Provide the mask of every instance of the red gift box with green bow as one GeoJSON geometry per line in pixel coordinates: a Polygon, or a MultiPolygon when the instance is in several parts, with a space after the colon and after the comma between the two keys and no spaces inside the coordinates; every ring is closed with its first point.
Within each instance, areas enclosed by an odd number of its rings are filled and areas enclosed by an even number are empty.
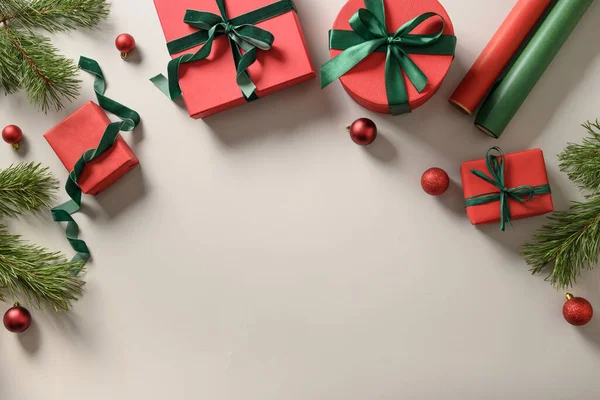
{"type": "Polygon", "coordinates": [[[552,212],[554,208],[543,153],[539,148],[505,155],[498,147],[493,147],[488,152],[485,158],[464,162],[461,167],[461,174],[467,214],[469,218],[474,225],[499,222],[502,230],[513,220],[537,216],[552,212]]]}
{"type": "Polygon", "coordinates": [[[183,95],[190,117],[203,118],[236,106],[274,93],[312,78],[315,73],[309,57],[294,0],[154,0],[172,60],[168,63],[168,76],[159,75],[151,79],[171,100],[183,95]]]}

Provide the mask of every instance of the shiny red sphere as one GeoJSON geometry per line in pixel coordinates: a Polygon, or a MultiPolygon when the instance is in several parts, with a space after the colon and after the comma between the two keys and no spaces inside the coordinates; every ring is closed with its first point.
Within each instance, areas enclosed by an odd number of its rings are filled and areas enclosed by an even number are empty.
{"type": "Polygon", "coordinates": [[[115,41],[115,45],[118,50],[123,53],[128,53],[132,51],[135,47],[136,43],[135,44],[135,40],[132,35],[125,33],[118,35],[115,41]]]}
{"type": "Polygon", "coordinates": [[[349,128],[349,132],[352,140],[357,144],[362,146],[366,146],[374,142],[377,136],[377,128],[374,122],[367,118],[360,118],[353,123],[349,128]]]}
{"type": "Polygon", "coordinates": [[[593,308],[591,304],[586,299],[579,297],[575,297],[566,301],[563,307],[563,315],[566,321],[572,325],[577,326],[581,326],[585,325],[590,322],[593,316],[593,308]]]}
{"type": "Polygon", "coordinates": [[[429,168],[422,176],[421,181],[421,185],[424,191],[428,194],[432,196],[439,196],[446,192],[449,187],[450,183],[450,179],[447,173],[443,170],[439,168],[429,168]]]}
{"type": "Polygon", "coordinates": [[[21,141],[23,136],[22,131],[18,126],[14,125],[7,125],[2,131],[2,137],[5,142],[12,145],[17,144],[21,141]]]}
{"type": "Polygon", "coordinates": [[[23,307],[19,306],[14,306],[7,311],[4,315],[3,320],[4,325],[9,332],[16,333],[21,333],[26,331],[30,327],[32,320],[31,314],[28,310],[23,307]]]}

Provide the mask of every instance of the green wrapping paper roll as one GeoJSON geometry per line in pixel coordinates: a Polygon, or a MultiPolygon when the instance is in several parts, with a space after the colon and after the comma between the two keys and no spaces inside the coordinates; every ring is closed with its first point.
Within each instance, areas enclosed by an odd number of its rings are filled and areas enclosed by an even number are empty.
{"type": "Polygon", "coordinates": [[[503,79],[484,101],[475,121],[477,127],[492,137],[499,138],[529,94],[557,54],[587,10],[594,0],[558,0],[554,7],[526,47],[503,79]]]}

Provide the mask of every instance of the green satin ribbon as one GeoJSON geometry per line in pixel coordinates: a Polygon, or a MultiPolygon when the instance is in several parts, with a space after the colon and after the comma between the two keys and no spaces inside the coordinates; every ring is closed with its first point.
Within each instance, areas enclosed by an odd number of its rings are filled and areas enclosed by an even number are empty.
{"type": "Polygon", "coordinates": [[[504,154],[499,147],[493,147],[487,152],[486,159],[486,163],[491,177],[483,172],[476,170],[471,170],[472,174],[498,188],[501,191],[481,194],[467,198],[465,202],[466,207],[476,206],[499,201],[501,213],[500,222],[500,230],[505,231],[506,223],[511,224],[511,216],[510,205],[508,199],[512,199],[520,203],[524,203],[531,200],[538,195],[551,194],[551,187],[547,184],[536,186],[521,186],[509,189],[505,185],[505,181],[504,154]]]}
{"type": "Polygon", "coordinates": [[[88,150],[79,159],[70,173],[66,183],[65,189],[71,200],[51,210],[54,221],[67,223],[66,236],[76,254],[72,261],[81,261],[85,264],[90,259],[90,251],[85,241],[79,239],[79,228],[72,215],[81,209],[82,191],[77,183],[87,164],[100,156],[112,147],[118,136],[120,131],[132,131],[140,122],[140,117],[138,113],[119,103],[104,96],[106,88],[106,83],[101,69],[96,61],[82,56],[79,61],[79,68],[95,75],[94,89],[97,97],[98,103],[103,109],[118,116],[123,121],[110,123],[105,130],[97,148],[88,150]]]}
{"type": "Polygon", "coordinates": [[[428,12],[420,15],[407,22],[394,33],[387,33],[385,10],[383,0],[364,0],[366,8],[360,9],[351,17],[350,22],[353,31],[330,30],[330,49],[344,50],[341,54],[324,64],[321,68],[321,87],[325,87],[341,77],[374,52],[382,52],[387,53],[385,68],[385,81],[388,103],[391,113],[395,115],[411,112],[408,95],[404,81],[402,70],[419,93],[423,91],[428,81],[427,77],[411,59],[408,54],[455,55],[456,37],[452,35],[443,35],[445,21],[439,14],[428,12]],[[410,34],[414,29],[424,22],[433,17],[439,17],[442,21],[442,27],[440,31],[432,34],[410,34]]]}
{"type": "Polygon", "coordinates": [[[256,24],[295,10],[294,0],[283,0],[239,16],[230,20],[227,15],[225,7],[225,0],[216,0],[221,15],[203,11],[187,10],[184,19],[184,23],[199,29],[199,31],[168,43],[167,47],[171,55],[181,52],[199,45],[204,44],[196,53],[183,55],[170,61],[168,65],[168,78],[161,74],[151,78],[153,84],[172,100],[180,97],[182,93],[179,83],[180,65],[206,59],[211,53],[214,40],[221,36],[227,35],[236,67],[236,81],[242,92],[245,99],[249,101],[257,99],[256,87],[249,75],[248,70],[256,61],[258,50],[270,50],[274,41],[274,36],[269,32],[256,26],[256,24]]]}

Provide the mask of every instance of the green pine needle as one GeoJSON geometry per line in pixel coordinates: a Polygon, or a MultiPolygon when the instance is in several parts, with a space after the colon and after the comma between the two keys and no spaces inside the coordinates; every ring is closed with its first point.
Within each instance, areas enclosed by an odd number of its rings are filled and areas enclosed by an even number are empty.
{"type": "MultiPolygon", "coordinates": [[[[68,311],[73,301],[77,300],[82,294],[84,282],[76,276],[83,268],[83,264],[79,262],[65,262],[63,256],[57,252],[51,252],[44,248],[34,245],[24,243],[19,236],[11,235],[6,231],[4,226],[0,225],[0,291],[9,294],[14,301],[22,301],[36,308],[50,307],[56,311],[68,311]]],[[[1,294],[0,299],[4,300],[1,294]]]]}
{"type": "Polygon", "coordinates": [[[65,99],[70,101],[76,98],[79,92],[81,80],[77,79],[79,69],[73,60],[63,57],[46,37],[32,33],[25,34],[11,29],[7,29],[13,40],[13,44],[21,54],[21,84],[26,89],[29,101],[34,105],[39,105],[42,111],[46,112],[51,109],[58,110],[63,108],[65,99]]]}
{"type": "Polygon", "coordinates": [[[15,217],[25,212],[34,212],[51,207],[55,191],[58,189],[57,182],[47,168],[41,167],[40,163],[21,163],[0,171],[0,218],[4,218],[15,217]]]}
{"type": "Polygon", "coordinates": [[[3,0],[13,4],[14,14],[7,16],[7,21],[18,23],[21,27],[29,29],[43,29],[49,32],[60,32],[73,30],[79,27],[91,28],[101,21],[107,18],[109,13],[108,3],[104,0],[33,0],[28,5],[19,0],[3,0]]]}
{"type": "Polygon", "coordinates": [[[568,173],[568,177],[583,190],[589,191],[588,197],[600,193],[600,121],[593,122],[588,122],[582,125],[588,132],[590,136],[585,138],[581,144],[569,143],[565,150],[559,156],[561,170],[568,173]]]}
{"type": "Polygon", "coordinates": [[[7,95],[24,88],[31,103],[45,112],[51,109],[58,110],[63,109],[65,100],[71,101],[79,94],[80,82],[77,78],[78,69],[74,61],[66,58],[59,53],[57,48],[53,46],[49,39],[35,32],[40,29],[53,33],[73,30],[79,27],[91,28],[108,17],[109,5],[108,0],[0,0],[0,86],[7,95]]]}
{"type": "Polygon", "coordinates": [[[522,253],[533,274],[538,274],[549,270],[548,279],[553,286],[562,289],[570,288],[576,283],[578,278],[584,270],[593,269],[598,261],[600,250],[600,123],[596,121],[583,124],[589,134],[581,144],[570,143],[559,156],[561,170],[567,173],[570,179],[579,186],[586,196],[587,202],[574,202],[568,211],[554,212],[549,218],[549,223],[534,234],[533,241],[525,245],[522,253]]]}
{"type": "Polygon", "coordinates": [[[20,54],[14,44],[11,36],[9,35],[7,30],[0,28],[0,88],[7,94],[11,94],[17,91],[20,87],[20,54]]]}
{"type": "Polygon", "coordinates": [[[575,284],[582,271],[593,268],[598,261],[600,249],[600,198],[597,197],[587,202],[574,202],[569,211],[553,213],[549,218],[550,222],[535,234],[532,242],[525,245],[522,253],[533,274],[538,274],[550,269],[548,279],[553,286],[562,289],[570,288],[575,284]]]}

